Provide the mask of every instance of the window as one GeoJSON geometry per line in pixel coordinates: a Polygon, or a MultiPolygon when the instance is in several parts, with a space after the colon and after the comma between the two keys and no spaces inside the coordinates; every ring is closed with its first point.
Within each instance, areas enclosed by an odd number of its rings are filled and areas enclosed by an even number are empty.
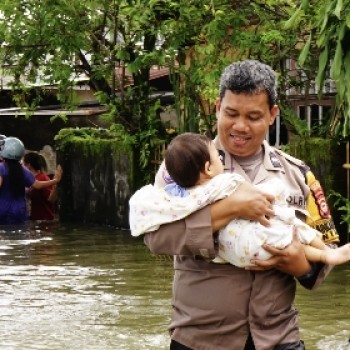
{"type": "Polygon", "coordinates": [[[331,115],[331,113],[332,107],[327,105],[328,106],[316,105],[318,104],[313,104],[309,106],[298,106],[298,116],[301,120],[305,120],[309,129],[318,129],[328,121],[331,115]]]}

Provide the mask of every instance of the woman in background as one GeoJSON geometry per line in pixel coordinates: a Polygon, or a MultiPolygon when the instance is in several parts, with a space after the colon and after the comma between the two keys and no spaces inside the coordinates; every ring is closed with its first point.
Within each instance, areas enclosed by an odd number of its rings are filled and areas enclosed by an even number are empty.
{"type": "Polygon", "coordinates": [[[26,203],[25,192],[26,188],[41,189],[55,185],[61,180],[62,174],[62,170],[60,166],[57,167],[53,180],[41,181],[36,180],[32,173],[26,168],[20,162],[25,152],[24,144],[18,138],[12,137],[6,137],[3,144],[0,147],[0,157],[4,160],[0,164],[0,225],[15,224],[21,224],[28,220],[28,216],[26,203]]]}
{"type": "MultiPolygon", "coordinates": [[[[57,191],[56,184],[45,188],[37,189],[32,187],[28,189],[27,194],[29,198],[30,202],[30,220],[53,220],[55,217],[55,203],[57,199],[57,191]]],[[[25,154],[23,158],[23,164],[34,176],[36,181],[46,181],[51,180],[47,174],[47,163],[45,158],[41,154],[32,151],[25,154]]]]}

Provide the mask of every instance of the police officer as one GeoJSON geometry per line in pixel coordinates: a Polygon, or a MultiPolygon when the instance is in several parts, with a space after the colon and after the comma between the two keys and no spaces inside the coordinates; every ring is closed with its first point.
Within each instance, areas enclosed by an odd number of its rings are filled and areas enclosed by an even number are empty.
{"type": "MultiPolygon", "coordinates": [[[[255,265],[249,269],[243,269],[227,264],[215,264],[211,261],[217,251],[216,232],[234,218],[241,217],[258,221],[269,226],[268,217],[273,215],[271,197],[240,186],[234,194],[174,223],[163,225],[157,231],[145,234],[145,242],[153,253],[175,255],[175,273],[173,285],[173,315],[170,327],[171,342],[170,349],[175,350],[207,349],[224,350],[301,350],[306,348],[300,338],[297,313],[293,305],[297,279],[308,289],[323,281],[331,267],[320,264],[311,265],[307,260],[295,233],[293,243],[283,250],[264,247],[275,256],[266,261],[253,260],[255,265]]],[[[223,157],[226,172],[237,172],[254,185],[275,177],[279,177],[291,193],[290,206],[304,210],[309,208],[308,202],[312,203],[314,222],[321,220],[329,224],[319,226],[327,229],[323,236],[329,241],[337,242],[338,238],[329,211],[321,218],[320,207],[308,183],[314,178],[304,163],[273,148],[264,140],[269,128],[274,122],[278,112],[276,101],[276,79],[274,71],[269,66],[257,61],[248,60],[228,65],[221,77],[216,109],[218,135],[214,143],[223,157]]],[[[157,182],[161,183],[161,174],[157,174],[157,182]]]]}

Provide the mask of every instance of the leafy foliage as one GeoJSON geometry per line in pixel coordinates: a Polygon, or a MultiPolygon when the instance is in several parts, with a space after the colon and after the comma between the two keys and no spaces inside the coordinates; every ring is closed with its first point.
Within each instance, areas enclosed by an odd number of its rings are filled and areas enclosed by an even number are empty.
{"type": "Polygon", "coordinates": [[[344,197],[339,193],[334,191],[330,191],[330,197],[331,197],[335,198],[334,207],[342,213],[341,218],[342,222],[340,223],[344,223],[347,224],[348,228],[350,227],[350,200],[344,197]]]}
{"type": "MultiPolygon", "coordinates": [[[[280,74],[281,92],[295,82],[290,78],[284,62],[286,58],[298,56],[297,44],[302,29],[289,30],[283,25],[295,11],[294,1],[260,0],[247,1],[227,0],[70,0],[1,0],[0,9],[3,19],[0,23],[0,59],[3,63],[3,69],[13,76],[13,89],[22,92],[17,99],[18,103],[32,109],[36,106],[23,95],[28,85],[44,84],[58,86],[58,100],[67,105],[74,105],[78,102],[74,94],[73,86],[83,80],[87,82],[100,103],[108,107],[108,112],[104,117],[114,125],[121,125],[126,133],[135,137],[140,153],[140,163],[147,171],[153,139],[168,137],[159,117],[159,100],[153,97],[149,82],[149,72],[151,66],[166,66],[170,68],[175,95],[175,108],[178,118],[178,132],[189,131],[199,131],[214,136],[215,115],[214,104],[217,94],[218,80],[224,66],[233,61],[245,58],[259,59],[272,65],[280,74]],[[127,71],[132,75],[133,85],[128,84],[127,71]]],[[[281,105],[285,104],[287,99],[281,93],[281,105]]]]}
{"type": "MultiPolygon", "coordinates": [[[[336,108],[332,117],[330,130],[332,135],[337,135],[344,138],[350,136],[350,26],[350,0],[333,0],[329,1],[321,0],[303,0],[295,14],[288,23],[291,26],[295,26],[304,21],[309,31],[309,36],[299,57],[299,63],[304,66],[308,63],[309,65],[314,63],[315,48],[319,54],[316,83],[319,87],[323,87],[326,80],[330,78],[335,81],[337,90],[336,103],[336,108]]],[[[320,89],[320,94],[322,93],[322,89],[320,89]]]]}

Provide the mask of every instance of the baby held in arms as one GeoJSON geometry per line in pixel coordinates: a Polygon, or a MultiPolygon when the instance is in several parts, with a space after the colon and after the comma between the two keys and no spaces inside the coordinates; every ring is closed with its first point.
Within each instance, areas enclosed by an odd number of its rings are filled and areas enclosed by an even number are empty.
{"type": "MultiPolygon", "coordinates": [[[[230,173],[225,173],[219,154],[212,141],[207,136],[191,133],[186,133],[175,137],[169,146],[165,156],[165,161],[158,172],[155,185],[148,185],[135,192],[130,201],[130,214],[129,218],[131,233],[134,236],[157,230],[160,225],[181,219],[202,208],[235,192],[238,186],[251,186],[240,174],[230,173]]],[[[262,245],[267,244],[279,249],[283,249],[291,243],[296,228],[300,242],[304,245],[306,257],[309,261],[335,265],[341,264],[350,260],[350,243],[336,249],[331,249],[321,240],[321,234],[296,216],[296,209],[288,205],[287,200],[289,194],[288,189],[281,179],[273,178],[254,186],[274,196],[273,210],[275,215],[269,219],[271,225],[265,226],[257,222],[238,218],[233,220],[218,232],[218,255],[213,261],[219,263],[230,263],[239,267],[246,267],[252,265],[251,259],[268,259],[272,255],[264,249],[262,245]]]]}

